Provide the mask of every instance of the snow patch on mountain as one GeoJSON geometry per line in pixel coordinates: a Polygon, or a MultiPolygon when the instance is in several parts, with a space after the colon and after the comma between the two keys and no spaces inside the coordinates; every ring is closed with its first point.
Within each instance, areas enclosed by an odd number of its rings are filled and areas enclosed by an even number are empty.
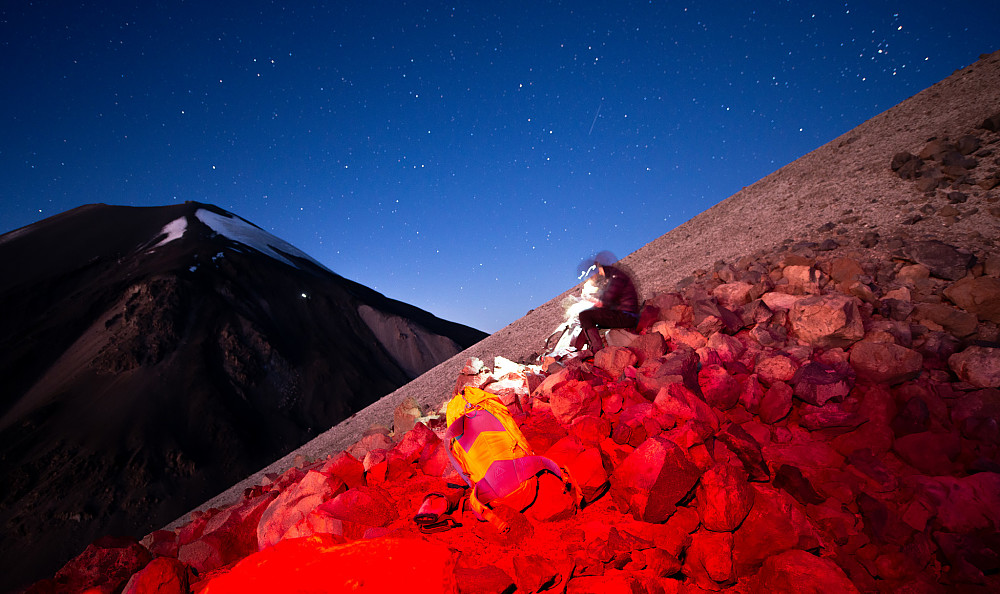
{"type": "Polygon", "coordinates": [[[162,228],[160,234],[165,236],[162,240],[153,247],[153,249],[160,247],[183,236],[187,228],[187,221],[186,217],[181,217],[169,223],[162,228]]]}
{"type": "Polygon", "coordinates": [[[215,232],[237,242],[241,243],[270,257],[296,268],[301,268],[285,256],[287,255],[306,260],[323,269],[330,270],[297,248],[277,237],[255,226],[236,216],[227,217],[205,209],[200,209],[194,214],[200,221],[208,226],[215,232]]]}

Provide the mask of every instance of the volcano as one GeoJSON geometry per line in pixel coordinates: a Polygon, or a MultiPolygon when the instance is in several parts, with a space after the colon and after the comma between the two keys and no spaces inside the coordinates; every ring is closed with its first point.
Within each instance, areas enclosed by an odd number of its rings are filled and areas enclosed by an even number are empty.
{"type": "Polygon", "coordinates": [[[6,483],[0,498],[0,571],[12,584],[50,573],[92,539],[107,533],[139,536],[165,523],[485,337],[480,331],[445,320],[339,276],[288,243],[237,216],[211,205],[190,202],[172,206],[141,208],[89,204],[0,236],[0,474],[6,483]]]}

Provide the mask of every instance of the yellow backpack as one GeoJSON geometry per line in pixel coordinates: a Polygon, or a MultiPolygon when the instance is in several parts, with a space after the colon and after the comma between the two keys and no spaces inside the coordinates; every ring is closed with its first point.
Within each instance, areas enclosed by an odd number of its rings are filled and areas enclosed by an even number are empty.
{"type": "Polygon", "coordinates": [[[507,526],[492,510],[492,505],[500,503],[540,520],[555,519],[571,514],[579,507],[582,497],[580,489],[567,470],[546,457],[534,455],[529,444],[505,405],[495,395],[468,385],[448,403],[447,413],[449,453],[456,468],[470,486],[470,504],[477,517],[490,521],[501,532],[507,531],[507,526]]]}

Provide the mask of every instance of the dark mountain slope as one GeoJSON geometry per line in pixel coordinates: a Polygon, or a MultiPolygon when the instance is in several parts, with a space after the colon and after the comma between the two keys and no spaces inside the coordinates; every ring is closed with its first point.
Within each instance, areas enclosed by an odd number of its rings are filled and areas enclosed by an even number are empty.
{"type": "Polygon", "coordinates": [[[51,571],[87,542],[107,532],[140,535],[164,523],[403,384],[431,366],[481,339],[485,334],[441,319],[335,275],[290,245],[215,207],[191,203],[155,209],[88,205],[0,237],[0,473],[8,483],[0,496],[0,521],[6,537],[0,545],[0,571],[18,582],[51,571]]]}

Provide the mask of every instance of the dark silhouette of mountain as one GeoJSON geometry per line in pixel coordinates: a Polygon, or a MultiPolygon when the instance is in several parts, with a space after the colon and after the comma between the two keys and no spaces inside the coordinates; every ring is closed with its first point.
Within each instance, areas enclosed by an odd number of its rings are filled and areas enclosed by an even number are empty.
{"type": "Polygon", "coordinates": [[[88,204],[0,237],[0,473],[5,485],[0,491],[0,575],[17,584],[52,572],[85,545],[105,533],[139,536],[159,527],[487,335],[477,330],[441,319],[334,274],[292,246],[244,220],[214,206],[192,203],[147,209],[88,204]]]}

